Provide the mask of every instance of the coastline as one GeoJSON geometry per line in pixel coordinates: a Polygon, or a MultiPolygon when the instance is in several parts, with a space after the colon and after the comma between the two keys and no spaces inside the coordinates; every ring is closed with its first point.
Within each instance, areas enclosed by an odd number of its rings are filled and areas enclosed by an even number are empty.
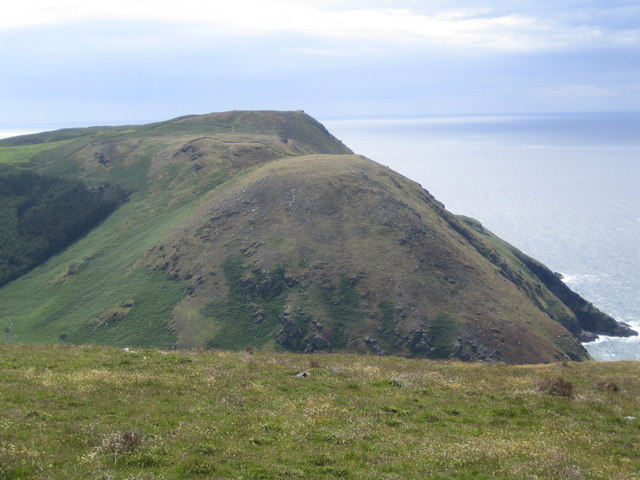
{"type": "MultiPolygon", "coordinates": [[[[640,300],[636,294],[640,287],[640,281],[635,274],[640,267],[636,238],[640,235],[640,219],[632,206],[640,204],[640,194],[636,186],[640,178],[640,167],[636,160],[640,154],[640,139],[636,136],[640,123],[640,112],[582,113],[427,117],[326,120],[327,128],[353,150],[387,166],[421,184],[452,212],[475,218],[487,228],[524,252],[538,259],[554,271],[562,272],[569,287],[604,312],[640,332],[640,300]]],[[[598,360],[640,360],[640,337],[600,337],[597,341],[584,344],[591,355],[598,360]]]]}

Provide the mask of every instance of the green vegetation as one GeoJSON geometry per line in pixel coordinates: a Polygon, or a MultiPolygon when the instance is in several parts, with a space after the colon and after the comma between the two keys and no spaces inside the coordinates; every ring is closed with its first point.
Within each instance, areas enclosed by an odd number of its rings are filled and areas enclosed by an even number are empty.
{"type": "Polygon", "coordinates": [[[357,327],[362,321],[364,316],[359,307],[359,294],[356,287],[357,283],[357,278],[349,278],[343,273],[336,288],[324,288],[320,296],[324,306],[325,311],[332,324],[331,342],[336,348],[341,349],[346,348],[349,340],[349,333],[347,329],[357,327]]]}
{"type": "Polygon", "coordinates": [[[434,358],[447,359],[453,351],[454,346],[458,331],[458,327],[457,322],[446,314],[438,314],[429,326],[429,332],[431,336],[433,345],[433,354],[434,358]]]}
{"type": "Polygon", "coordinates": [[[69,245],[86,233],[115,209],[126,197],[125,192],[116,185],[103,185],[96,189],[90,190],[78,181],[73,181],[26,172],[0,174],[0,286],[18,277],[63,248],[69,245]]]}
{"type": "Polygon", "coordinates": [[[65,326],[61,327],[64,332],[59,337],[60,341],[78,344],[103,344],[123,346],[136,345],[143,347],[154,347],[169,348],[175,344],[175,336],[168,321],[172,310],[184,295],[183,289],[179,284],[168,282],[162,273],[141,269],[130,275],[125,284],[126,288],[119,288],[109,293],[108,297],[119,301],[114,306],[87,320],[80,328],[74,329],[67,327],[62,315],[56,318],[65,326]],[[131,295],[128,300],[121,301],[127,294],[131,295]]]}
{"type": "Polygon", "coordinates": [[[394,335],[396,330],[397,322],[394,312],[394,307],[392,303],[386,300],[381,300],[378,304],[378,315],[380,319],[380,323],[378,329],[377,328],[379,334],[377,337],[380,341],[382,348],[386,351],[392,351],[394,347],[395,339],[394,335]]]}
{"type": "Polygon", "coordinates": [[[243,264],[242,257],[233,256],[226,259],[222,266],[228,288],[228,294],[224,300],[210,303],[203,308],[203,315],[214,320],[218,326],[219,332],[205,344],[209,348],[240,349],[244,347],[264,347],[268,344],[273,344],[275,336],[280,329],[280,318],[284,311],[284,304],[289,287],[284,280],[284,268],[280,267],[273,272],[261,273],[249,271],[243,264]]]}
{"type": "Polygon", "coordinates": [[[42,152],[68,143],[68,139],[60,141],[47,143],[40,143],[16,146],[4,146],[0,143],[0,164],[17,164],[29,162],[34,156],[42,152]]]}
{"type": "MultiPolygon", "coordinates": [[[[96,228],[47,261],[0,290],[0,317],[12,325],[7,337],[14,342],[64,342],[167,347],[176,343],[175,333],[170,323],[176,306],[189,292],[181,278],[167,275],[154,259],[145,258],[151,248],[166,240],[172,229],[198,207],[203,197],[245,168],[278,157],[309,151],[308,141],[321,148],[348,151],[309,117],[299,112],[281,114],[277,112],[236,113],[186,117],[167,122],[133,127],[99,127],[61,130],[0,141],[0,160],[13,163],[31,178],[60,178],[60,185],[92,185],[90,192],[107,192],[100,184],[115,183],[132,192],[130,200],[96,228]],[[255,134],[267,124],[270,135],[255,134]],[[121,307],[131,299],[135,301],[132,308],[121,307]],[[296,135],[298,129],[306,138],[296,135]]],[[[73,216],[92,205],[84,199],[75,199],[72,206],[64,202],[65,197],[52,195],[53,201],[36,197],[42,204],[29,217],[42,219],[44,214],[48,216],[43,224],[31,223],[40,228],[64,227],[73,216]]],[[[8,249],[27,250],[30,244],[19,237],[14,223],[2,228],[11,234],[1,237],[8,249]]],[[[2,270],[13,278],[46,259],[58,249],[49,248],[20,271],[2,270]]],[[[13,198],[2,210],[3,220],[12,221],[19,203],[27,199],[13,198]]],[[[237,340],[240,347],[256,342],[237,340]]]]}
{"type": "Polygon", "coordinates": [[[630,330],[621,325],[617,325],[615,320],[608,315],[600,311],[589,302],[568,288],[551,270],[541,263],[525,254],[487,230],[476,220],[466,217],[459,216],[459,220],[479,234],[476,239],[485,245],[479,246],[479,250],[496,265],[500,267],[501,274],[518,286],[535,305],[575,335],[580,337],[585,332],[611,332],[608,334],[625,336],[630,334],[630,330]]]}
{"type": "Polygon", "coordinates": [[[118,209],[98,227],[54,257],[0,290],[2,318],[9,318],[13,323],[9,341],[56,343],[60,341],[75,343],[101,343],[119,345],[141,345],[167,348],[175,342],[174,334],[167,330],[172,309],[185,294],[184,285],[168,278],[164,272],[149,269],[145,264],[138,263],[140,256],[159,240],[162,234],[186,216],[189,211],[185,206],[177,207],[158,215],[150,215],[142,209],[140,201],[134,198],[118,209]],[[132,299],[135,303],[123,321],[96,328],[95,321],[106,312],[123,304],[132,299]]]}
{"type": "Polygon", "coordinates": [[[0,354],[0,477],[4,480],[85,479],[280,479],[284,478],[411,479],[636,479],[640,468],[640,402],[640,368],[637,362],[552,364],[544,366],[508,366],[349,355],[309,355],[208,351],[201,353],[92,347],[1,345],[0,354]],[[295,376],[303,370],[309,373],[307,378],[295,376]]]}

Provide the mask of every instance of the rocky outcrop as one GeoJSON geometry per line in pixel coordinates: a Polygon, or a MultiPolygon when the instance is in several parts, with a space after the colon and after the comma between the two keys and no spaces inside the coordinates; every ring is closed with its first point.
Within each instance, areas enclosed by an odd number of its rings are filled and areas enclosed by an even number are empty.
{"type": "Polygon", "coordinates": [[[573,329],[573,333],[584,342],[596,340],[599,335],[626,337],[639,335],[629,325],[617,321],[597,308],[567,286],[557,274],[538,261],[519,252],[515,252],[519,260],[523,262],[532,273],[543,282],[546,287],[575,314],[579,328],[573,329]]]}
{"type": "Polygon", "coordinates": [[[506,258],[504,250],[499,254],[492,242],[501,241],[488,231],[476,220],[462,216],[457,216],[458,221],[449,218],[448,222],[459,233],[481,254],[499,268],[499,274],[515,285],[540,309],[563,326],[582,342],[594,341],[601,335],[625,337],[639,335],[629,325],[618,321],[601,311],[566,285],[561,274],[553,271],[540,262],[530,257],[513,247],[508,246],[508,251],[512,256],[510,260],[506,258]]]}

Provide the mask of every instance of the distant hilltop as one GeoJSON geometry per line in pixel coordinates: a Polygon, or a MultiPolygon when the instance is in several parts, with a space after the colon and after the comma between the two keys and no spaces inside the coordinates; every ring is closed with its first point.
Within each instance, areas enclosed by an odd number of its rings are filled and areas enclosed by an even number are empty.
{"type": "Polygon", "coordinates": [[[637,334],[581,298],[547,268],[494,235],[473,219],[453,215],[420,185],[352,151],[305,112],[236,111],[184,117],[148,125],[67,129],[0,140],[0,179],[27,173],[50,187],[27,187],[0,195],[4,231],[13,232],[0,251],[0,268],[20,267],[18,277],[0,287],[0,319],[6,322],[6,341],[18,343],[68,343],[171,348],[256,349],[307,352],[344,351],[369,354],[516,363],[538,363],[589,358],[581,343],[600,334],[626,336],[637,334]],[[82,195],[109,203],[90,221],[81,222],[88,202],[63,202],[71,183],[84,191],[82,195]],[[57,216],[63,204],[78,225],[52,221],[47,229],[17,228],[38,213],[57,216]]]}

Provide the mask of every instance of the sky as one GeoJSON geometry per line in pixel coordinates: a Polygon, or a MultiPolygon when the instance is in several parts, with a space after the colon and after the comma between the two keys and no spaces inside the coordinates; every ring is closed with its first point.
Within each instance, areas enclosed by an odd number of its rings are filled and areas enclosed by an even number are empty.
{"type": "Polygon", "coordinates": [[[0,17],[0,131],[28,131],[74,126],[143,123],[184,115],[238,109],[304,110],[319,119],[376,116],[416,116],[531,112],[640,111],[640,2],[621,0],[504,0],[421,0],[295,0],[107,0],[22,0],[4,5],[0,17]]]}

